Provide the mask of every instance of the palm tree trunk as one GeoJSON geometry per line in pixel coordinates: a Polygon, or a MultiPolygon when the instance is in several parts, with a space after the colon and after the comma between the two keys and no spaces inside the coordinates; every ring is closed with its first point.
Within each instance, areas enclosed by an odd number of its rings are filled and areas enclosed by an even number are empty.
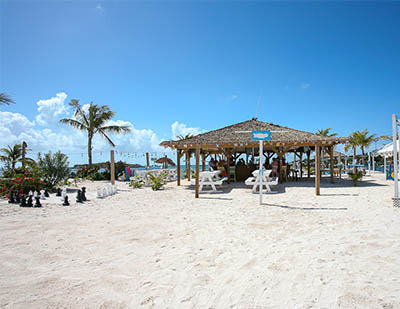
{"type": "Polygon", "coordinates": [[[88,137],[88,152],[89,168],[93,167],[92,166],[92,136],[89,132],[88,137]]]}
{"type": "Polygon", "coordinates": [[[364,165],[364,158],[365,154],[364,151],[364,147],[362,146],[361,145],[362,157],[362,165],[364,165]]]}
{"type": "Polygon", "coordinates": [[[357,168],[355,164],[356,164],[356,148],[357,147],[353,146],[353,172],[356,173],[357,173],[357,168]]]}

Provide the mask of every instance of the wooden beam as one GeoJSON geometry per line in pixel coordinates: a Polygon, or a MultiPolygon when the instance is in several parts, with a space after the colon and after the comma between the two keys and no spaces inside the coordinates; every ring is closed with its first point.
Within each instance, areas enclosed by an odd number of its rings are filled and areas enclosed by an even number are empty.
{"type": "Polygon", "coordinates": [[[318,145],[316,145],[315,154],[315,193],[317,196],[320,195],[320,157],[321,155],[320,150],[320,146],[318,145]]]}
{"type": "Polygon", "coordinates": [[[186,151],[186,168],[187,178],[189,182],[191,179],[191,175],[190,160],[190,152],[188,151],[186,151]]]}
{"type": "Polygon", "coordinates": [[[202,171],[205,171],[206,169],[206,156],[204,153],[201,155],[202,159],[202,171]]]}
{"type": "Polygon", "coordinates": [[[310,178],[311,174],[310,168],[311,168],[310,164],[310,160],[311,150],[308,150],[306,154],[307,154],[307,177],[310,178]]]}
{"type": "Polygon", "coordinates": [[[114,154],[114,150],[111,150],[110,153],[110,170],[111,184],[114,185],[115,183],[115,165],[114,154]]]}
{"type": "Polygon", "coordinates": [[[179,150],[177,150],[177,186],[180,186],[181,184],[181,168],[180,163],[181,155],[181,151],[179,150]]]}
{"type": "Polygon", "coordinates": [[[225,154],[227,158],[227,172],[226,170],[227,174],[227,183],[230,183],[230,152],[226,152],[225,154]]]}
{"type": "Polygon", "coordinates": [[[283,180],[283,164],[282,160],[283,156],[282,152],[280,152],[278,153],[279,163],[279,182],[281,183],[285,182],[283,180]]]}
{"type": "Polygon", "coordinates": [[[330,183],[333,184],[334,182],[334,173],[333,175],[334,171],[334,148],[332,145],[330,148],[329,146],[330,162],[330,183]]]}
{"type": "Polygon", "coordinates": [[[302,161],[303,153],[302,151],[300,154],[300,180],[302,180],[303,174],[303,165],[302,161]]]}
{"type": "Polygon", "coordinates": [[[195,198],[199,198],[199,181],[200,157],[200,147],[198,146],[196,150],[195,156],[196,162],[196,171],[195,188],[195,198]]]}

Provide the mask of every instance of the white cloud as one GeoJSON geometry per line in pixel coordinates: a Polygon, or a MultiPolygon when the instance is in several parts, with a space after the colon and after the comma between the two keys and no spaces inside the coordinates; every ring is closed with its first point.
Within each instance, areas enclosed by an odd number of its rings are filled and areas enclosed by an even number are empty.
{"type": "Polygon", "coordinates": [[[172,133],[172,138],[176,140],[176,136],[180,135],[184,136],[188,134],[196,135],[201,133],[204,131],[197,127],[187,127],[187,125],[183,123],[178,123],[180,122],[176,121],[171,125],[172,133]]]}
{"type": "Polygon", "coordinates": [[[311,87],[311,84],[309,83],[302,83],[300,86],[301,89],[307,89],[311,87]]]}
{"type": "Polygon", "coordinates": [[[234,101],[238,99],[238,95],[234,94],[231,95],[226,98],[227,101],[234,101]]]}
{"type": "Polygon", "coordinates": [[[39,114],[36,116],[36,120],[39,125],[44,126],[53,123],[57,122],[62,115],[68,115],[68,107],[64,103],[67,97],[67,93],[61,92],[56,94],[56,96],[49,99],[41,100],[37,102],[39,114]]]}
{"type": "Polygon", "coordinates": [[[97,12],[102,15],[103,15],[105,11],[103,6],[99,3],[99,4],[96,5],[95,10],[97,12]]]}

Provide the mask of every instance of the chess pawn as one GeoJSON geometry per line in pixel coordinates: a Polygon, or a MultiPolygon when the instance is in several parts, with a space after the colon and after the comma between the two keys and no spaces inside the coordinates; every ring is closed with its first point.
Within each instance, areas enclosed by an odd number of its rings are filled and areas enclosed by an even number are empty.
{"type": "Polygon", "coordinates": [[[27,207],[26,201],[26,197],[27,196],[23,195],[22,194],[21,199],[20,207],[27,207]]]}
{"type": "Polygon", "coordinates": [[[81,190],[79,190],[77,191],[76,202],[79,203],[83,203],[82,198],[82,194],[81,190]]]}
{"type": "Polygon", "coordinates": [[[32,198],[33,200],[33,195],[29,195],[27,202],[26,208],[27,207],[33,207],[33,202],[32,198]]]}
{"type": "Polygon", "coordinates": [[[14,191],[11,190],[9,194],[9,198],[8,203],[13,203],[17,202],[15,200],[14,194],[14,191]]]}
{"type": "Polygon", "coordinates": [[[81,190],[82,190],[81,195],[82,201],[87,201],[86,194],[85,196],[86,191],[86,187],[82,187],[81,190]]]}
{"type": "Polygon", "coordinates": [[[64,199],[63,206],[69,206],[70,205],[68,199],[68,195],[65,195],[64,199]]]}
{"type": "Polygon", "coordinates": [[[108,196],[108,192],[106,188],[103,188],[103,198],[104,198],[108,196]]]}
{"type": "Polygon", "coordinates": [[[46,191],[42,190],[40,192],[40,199],[45,200],[46,198],[44,192],[46,191]]]}
{"type": "Polygon", "coordinates": [[[28,194],[29,196],[33,196],[34,193],[30,190],[28,194]]]}
{"type": "Polygon", "coordinates": [[[49,197],[49,193],[47,189],[44,191],[44,195],[47,199],[49,197]]]}
{"type": "Polygon", "coordinates": [[[41,197],[37,196],[35,198],[35,203],[34,207],[42,207],[41,203],[40,202],[40,198],[41,197]]]}
{"type": "Polygon", "coordinates": [[[18,202],[18,205],[21,201],[20,193],[16,190],[15,193],[15,200],[17,204],[18,202]]]}
{"type": "Polygon", "coordinates": [[[33,198],[35,198],[39,196],[39,192],[35,190],[33,193],[33,198]]]}
{"type": "Polygon", "coordinates": [[[66,190],[63,189],[61,193],[61,201],[64,201],[64,199],[67,194],[66,190]]]}
{"type": "Polygon", "coordinates": [[[59,197],[63,196],[61,194],[61,189],[59,188],[57,188],[56,196],[59,197]]]}

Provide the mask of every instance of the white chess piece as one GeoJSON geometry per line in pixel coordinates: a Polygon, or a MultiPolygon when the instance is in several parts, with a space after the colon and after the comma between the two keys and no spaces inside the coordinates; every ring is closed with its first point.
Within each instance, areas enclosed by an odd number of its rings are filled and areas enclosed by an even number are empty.
{"type": "Polygon", "coordinates": [[[65,187],[62,191],[61,196],[61,201],[64,201],[65,196],[67,195],[67,191],[65,187]]]}
{"type": "Polygon", "coordinates": [[[104,198],[108,196],[108,193],[107,188],[104,187],[103,190],[103,196],[104,198]]]}
{"type": "Polygon", "coordinates": [[[103,198],[103,193],[101,188],[99,187],[97,187],[97,198],[103,198]]]}
{"type": "Polygon", "coordinates": [[[45,200],[46,198],[44,194],[45,192],[45,190],[41,190],[40,193],[40,198],[41,200],[45,200]]]}
{"type": "Polygon", "coordinates": [[[31,196],[33,196],[35,194],[31,191],[29,191],[28,195],[31,196]]]}

